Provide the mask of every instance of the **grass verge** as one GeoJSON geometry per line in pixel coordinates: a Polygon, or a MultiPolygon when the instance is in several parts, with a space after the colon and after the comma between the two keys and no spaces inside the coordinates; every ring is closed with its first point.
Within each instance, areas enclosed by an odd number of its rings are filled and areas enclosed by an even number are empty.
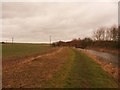
{"type": "Polygon", "coordinates": [[[74,49],[73,51],[75,54],[74,62],[72,66],[71,71],[66,81],[67,83],[66,82],[66,87],[77,88],[75,87],[80,88],[117,88],[118,86],[118,84],[116,80],[113,80],[115,79],[111,77],[113,76],[111,76],[100,67],[100,65],[96,64],[96,62],[86,55],[81,52],[74,49]]]}

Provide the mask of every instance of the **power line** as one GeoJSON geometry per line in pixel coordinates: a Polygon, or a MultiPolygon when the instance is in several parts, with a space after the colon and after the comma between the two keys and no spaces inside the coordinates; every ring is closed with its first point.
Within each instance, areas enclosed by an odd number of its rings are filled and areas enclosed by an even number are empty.
{"type": "Polygon", "coordinates": [[[12,43],[13,45],[14,38],[13,36],[12,39],[12,43]]]}
{"type": "Polygon", "coordinates": [[[50,36],[50,45],[51,43],[51,34],[50,36]]]}

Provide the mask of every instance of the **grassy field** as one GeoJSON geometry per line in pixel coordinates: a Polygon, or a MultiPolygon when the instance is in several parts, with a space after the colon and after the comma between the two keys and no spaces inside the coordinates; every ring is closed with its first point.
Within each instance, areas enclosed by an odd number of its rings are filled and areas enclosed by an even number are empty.
{"type": "Polygon", "coordinates": [[[2,47],[2,55],[3,59],[12,58],[17,58],[27,56],[29,56],[42,53],[48,50],[52,49],[52,47],[48,44],[25,44],[21,43],[23,44],[17,43],[13,43],[15,44],[3,44],[2,47]]]}
{"type": "MultiPolygon", "coordinates": [[[[19,87],[25,88],[29,88],[27,87],[34,88],[117,88],[118,86],[117,80],[116,80],[106,72],[93,60],[81,52],[75,49],[67,47],[60,47],[55,50],[53,54],[52,53],[48,55],[47,53],[46,56],[42,56],[30,62],[23,64],[19,64],[13,67],[14,66],[9,66],[9,68],[7,68],[3,67],[3,87],[16,88],[21,88],[19,87]]],[[[50,48],[49,45],[48,48],[50,48]]]]}

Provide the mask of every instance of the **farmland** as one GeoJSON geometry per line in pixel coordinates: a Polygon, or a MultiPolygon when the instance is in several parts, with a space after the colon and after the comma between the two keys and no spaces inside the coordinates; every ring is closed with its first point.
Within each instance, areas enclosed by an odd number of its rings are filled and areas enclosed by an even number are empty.
{"type": "Polygon", "coordinates": [[[38,45],[30,44],[19,44],[14,47],[11,45],[8,44],[4,45],[3,46],[3,88],[117,88],[118,86],[118,82],[114,78],[101,68],[101,66],[99,65],[92,59],[85,54],[78,50],[74,48],[68,47],[59,47],[55,48],[48,45],[44,45],[36,44],[38,45]],[[20,62],[16,62],[18,57],[20,62]],[[19,58],[20,57],[25,57],[23,58],[19,58]],[[15,58],[15,59],[12,58],[16,57],[15,58]]]}
{"type": "Polygon", "coordinates": [[[20,44],[21,43],[16,43],[12,44],[10,43],[8,44],[3,44],[2,47],[2,55],[3,59],[7,59],[10,58],[8,59],[13,58],[20,58],[26,56],[34,55],[46,52],[48,50],[52,49],[52,46],[51,48],[49,44],[28,44],[24,43],[20,44]]]}

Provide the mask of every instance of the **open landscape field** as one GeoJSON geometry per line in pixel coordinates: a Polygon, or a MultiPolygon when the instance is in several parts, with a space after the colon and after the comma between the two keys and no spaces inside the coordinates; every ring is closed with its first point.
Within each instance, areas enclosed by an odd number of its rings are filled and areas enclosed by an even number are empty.
{"type": "Polygon", "coordinates": [[[5,59],[10,58],[8,59],[13,58],[18,58],[22,57],[27,56],[38,54],[46,52],[46,51],[51,49],[52,47],[48,44],[29,44],[25,43],[19,44],[21,43],[17,43],[11,44],[13,43],[10,43],[6,44],[2,44],[2,53],[3,59],[5,59]]]}
{"type": "Polygon", "coordinates": [[[1,23],[2,27],[1,35],[1,39],[0,44],[3,46],[0,49],[2,52],[2,56],[0,64],[1,68],[0,69],[1,73],[0,74],[0,86],[4,89],[28,89],[33,88],[31,89],[58,88],[67,88],[65,89],[74,88],[80,88],[84,89],[89,88],[95,89],[100,88],[119,88],[120,82],[120,66],[119,59],[120,51],[119,53],[120,47],[120,42],[119,44],[120,36],[120,25],[118,22],[118,11],[119,5],[118,0],[85,0],[85,2],[82,0],[51,0],[40,1],[36,0],[17,0],[17,2],[9,2],[9,0],[5,0],[0,3],[1,8],[1,12],[2,16],[0,18],[1,23]]]}
{"type": "Polygon", "coordinates": [[[30,44],[15,44],[15,48],[14,45],[6,44],[4,45],[3,46],[3,76],[2,80],[3,88],[70,88],[117,88],[118,86],[118,82],[110,75],[106,72],[92,59],[80,51],[74,48],[66,47],[58,47],[56,48],[49,45],[44,45],[36,44],[38,45],[30,44]],[[9,57],[9,61],[8,59],[9,57]]]}

